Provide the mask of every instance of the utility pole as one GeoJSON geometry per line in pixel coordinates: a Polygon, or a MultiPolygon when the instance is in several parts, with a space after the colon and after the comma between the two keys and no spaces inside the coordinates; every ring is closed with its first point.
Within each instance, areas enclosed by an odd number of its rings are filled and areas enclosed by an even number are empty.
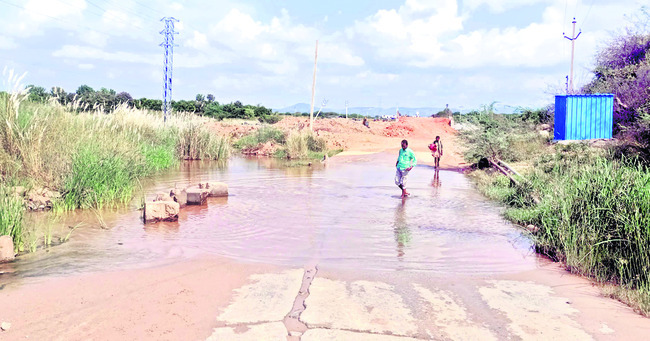
{"type": "Polygon", "coordinates": [[[575,35],[575,31],[576,21],[574,17],[572,23],[573,25],[573,32],[571,37],[567,37],[563,32],[564,37],[572,42],[571,63],[570,69],[569,84],[569,94],[573,94],[573,72],[574,58],[575,42],[578,38],[581,33],[581,29],[577,36],[575,35]]]}
{"type": "Polygon", "coordinates": [[[310,130],[313,131],[313,117],[314,103],[315,91],[316,75],[317,67],[318,47],[318,40],[316,40],[315,56],[315,60],[313,73],[312,94],[311,98],[310,115],[310,130]]]}
{"type": "Polygon", "coordinates": [[[347,100],[345,101],[346,119],[348,119],[348,111],[349,101],[347,100]]]}
{"type": "Polygon", "coordinates": [[[171,113],[172,89],[172,79],[173,57],[173,49],[175,45],[174,42],[174,35],[179,33],[174,31],[174,23],[180,21],[172,17],[164,17],[160,20],[165,23],[165,28],[159,33],[164,35],[163,41],[159,46],[164,47],[164,73],[163,96],[162,109],[164,117],[164,122],[166,122],[168,114],[171,113]]]}

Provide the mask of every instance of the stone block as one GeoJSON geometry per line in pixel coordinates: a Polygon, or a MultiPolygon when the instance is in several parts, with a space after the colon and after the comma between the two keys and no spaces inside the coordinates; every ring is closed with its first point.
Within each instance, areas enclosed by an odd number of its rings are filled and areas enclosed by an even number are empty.
{"type": "Polygon", "coordinates": [[[212,197],[224,197],[228,196],[228,186],[226,183],[220,182],[212,182],[206,184],[206,188],[210,191],[209,196],[212,197]]]}
{"type": "Polygon", "coordinates": [[[180,209],[180,205],[176,202],[172,201],[157,201],[153,202],[146,202],[144,210],[144,222],[169,221],[177,221],[180,209]]]}
{"type": "Polygon", "coordinates": [[[209,194],[209,189],[192,187],[187,189],[187,205],[200,205],[204,204],[209,194]]]}
{"type": "Polygon", "coordinates": [[[175,188],[170,190],[170,196],[178,203],[179,203],[180,207],[185,207],[187,204],[187,189],[185,188],[175,188]]]}
{"type": "Polygon", "coordinates": [[[0,236],[0,262],[12,260],[16,257],[15,256],[14,247],[12,237],[8,235],[3,235],[5,236],[0,236]]]}

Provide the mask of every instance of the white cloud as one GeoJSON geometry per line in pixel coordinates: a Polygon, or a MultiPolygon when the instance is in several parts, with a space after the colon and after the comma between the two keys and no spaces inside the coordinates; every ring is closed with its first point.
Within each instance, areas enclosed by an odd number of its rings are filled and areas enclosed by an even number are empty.
{"type": "Polygon", "coordinates": [[[109,37],[108,35],[97,31],[93,31],[87,30],[88,31],[83,31],[79,33],[79,39],[83,42],[98,47],[106,47],[109,37]]]}
{"type": "Polygon", "coordinates": [[[319,62],[355,66],[363,65],[364,61],[347,46],[344,37],[337,33],[325,35],[316,28],[293,23],[288,11],[282,10],[280,16],[273,17],[268,23],[257,21],[250,15],[238,9],[231,9],[224,18],[211,27],[209,39],[227,47],[236,55],[240,57],[245,57],[264,65],[289,61],[295,64],[302,63],[309,64],[313,57],[315,40],[319,40],[319,62]]]}
{"type": "Polygon", "coordinates": [[[28,17],[35,22],[39,22],[51,20],[53,18],[61,18],[73,15],[80,16],[86,7],[86,3],[85,0],[72,0],[64,2],[57,0],[28,0],[24,6],[24,10],[28,17]]]}
{"type": "MultiPolygon", "coordinates": [[[[469,11],[473,11],[477,9],[483,5],[487,6],[490,11],[494,13],[501,13],[514,8],[527,6],[532,5],[537,3],[550,2],[549,0],[463,0],[463,9],[469,11]]],[[[571,0],[571,2],[575,2],[575,0],[571,0]]]]}
{"type": "Polygon", "coordinates": [[[84,70],[90,70],[95,68],[95,66],[94,64],[86,63],[80,63],[79,65],[78,63],[78,68],[84,70]]]}
{"type": "Polygon", "coordinates": [[[18,46],[17,45],[13,38],[6,36],[0,35],[0,50],[5,49],[3,50],[14,49],[18,46]]]}
{"type": "Polygon", "coordinates": [[[193,35],[185,44],[186,46],[191,47],[198,50],[204,50],[208,48],[209,47],[209,43],[206,35],[197,31],[193,31],[193,35]]]}
{"type": "Polygon", "coordinates": [[[64,45],[61,49],[54,51],[52,55],[55,57],[75,59],[81,59],[85,60],[90,59],[107,61],[112,62],[136,63],[147,64],[151,64],[153,65],[160,64],[160,57],[157,55],[149,55],[118,51],[119,52],[107,52],[95,47],[72,45],[64,45]]]}

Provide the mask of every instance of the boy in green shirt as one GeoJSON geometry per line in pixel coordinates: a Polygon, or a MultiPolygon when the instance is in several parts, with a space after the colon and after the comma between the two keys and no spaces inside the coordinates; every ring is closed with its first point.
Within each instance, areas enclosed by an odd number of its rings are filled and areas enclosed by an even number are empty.
{"type": "Polygon", "coordinates": [[[408,173],[417,163],[417,161],[414,153],[408,146],[408,140],[402,140],[401,143],[402,149],[400,149],[396,165],[397,171],[396,169],[395,183],[402,191],[401,199],[411,195],[407,192],[405,187],[408,173]]]}

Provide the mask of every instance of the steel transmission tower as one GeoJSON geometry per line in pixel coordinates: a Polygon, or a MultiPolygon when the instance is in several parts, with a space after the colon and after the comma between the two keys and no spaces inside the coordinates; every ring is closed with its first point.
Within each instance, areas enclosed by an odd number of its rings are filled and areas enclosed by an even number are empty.
{"type": "Polygon", "coordinates": [[[163,17],[161,20],[165,25],[164,29],[159,33],[163,35],[163,41],[160,46],[164,47],[164,75],[163,94],[162,109],[164,116],[164,122],[166,122],[167,116],[171,112],[172,90],[172,80],[173,58],[173,53],[174,43],[174,35],[179,33],[174,31],[174,23],[180,21],[172,17],[163,17]]]}

